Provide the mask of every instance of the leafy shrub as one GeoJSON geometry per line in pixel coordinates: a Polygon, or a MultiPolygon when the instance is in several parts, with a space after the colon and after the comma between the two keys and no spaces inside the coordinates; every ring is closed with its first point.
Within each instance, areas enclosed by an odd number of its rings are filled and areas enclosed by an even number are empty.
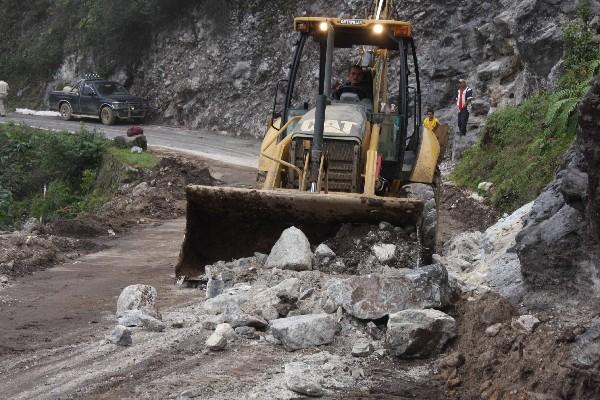
{"type": "Polygon", "coordinates": [[[57,216],[71,217],[81,211],[80,203],[89,206],[85,201],[87,196],[93,195],[97,171],[102,162],[103,155],[109,142],[97,134],[83,131],[77,134],[61,133],[52,133],[14,124],[0,125],[0,229],[7,229],[30,216],[47,218],[57,216]]]}

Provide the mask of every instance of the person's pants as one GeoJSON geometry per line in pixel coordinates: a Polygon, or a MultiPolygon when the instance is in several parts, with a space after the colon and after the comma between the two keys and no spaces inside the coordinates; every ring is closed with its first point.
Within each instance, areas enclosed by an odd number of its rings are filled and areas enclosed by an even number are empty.
{"type": "Polygon", "coordinates": [[[459,111],[458,116],[458,124],[460,135],[466,135],[467,131],[467,125],[469,117],[469,113],[467,108],[462,109],[464,110],[459,111]]]}
{"type": "Polygon", "coordinates": [[[6,96],[4,95],[0,95],[0,116],[5,116],[6,114],[5,104],[5,100],[6,96]]]}

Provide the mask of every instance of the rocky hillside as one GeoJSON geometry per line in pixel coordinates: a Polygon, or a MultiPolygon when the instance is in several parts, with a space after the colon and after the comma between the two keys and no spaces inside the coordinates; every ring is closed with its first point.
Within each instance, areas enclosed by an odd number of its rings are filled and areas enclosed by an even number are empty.
{"type": "Polygon", "coordinates": [[[598,280],[600,247],[599,220],[600,200],[599,153],[600,145],[598,135],[600,128],[600,76],[594,80],[592,88],[580,106],[580,113],[577,141],[566,155],[562,166],[555,179],[538,198],[526,220],[524,228],[516,238],[517,244],[516,249],[521,262],[521,270],[526,281],[537,286],[571,286],[584,293],[589,289],[597,293],[600,291],[600,284],[598,280]]]}
{"type": "MultiPolygon", "coordinates": [[[[206,7],[184,8],[180,16],[157,28],[143,53],[135,63],[114,67],[112,78],[129,83],[133,91],[153,98],[162,106],[158,119],[168,123],[177,123],[177,106],[182,107],[183,122],[190,127],[205,127],[248,135],[261,135],[272,105],[274,87],[277,80],[286,77],[286,68],[290,61],[295,37],[290,30],[293,15],[319,15],[364,17],[370,1],[352,0],[277,2],[253,0],[243,2],[229,1],[228,15],[218,18],[207,14],[206,7]]],[[[562,50],[561,27],[577,13],[578,0],[529,0],[509,1],[436,0],[428,2],[414,1],[396,1],[397,17],[414,23],[424,85],[424,104],[438,109],[452,106],[457,79],[466,77],[475,91],[477,99],[474,109],[475,115],[483,116],[496,107],[519,102],[533,92],[553,85],[559,75],[562,50]]],[[[63,84],[92,69],[98,69],[106,59],[95,57],[94,49],[80,48],[67,57],[46,87],[46,91],[63,84]]],[[[337,79],[343,79],[348,60],[339,60],[335,66],[337,79]]],[[[590,6],[593,15],[600,15],[600,1],[592,0],[590,6]]],[[[443,116],[453,124],[454,113],[451,107],[443,116]]],[[[473,117],[472,124],[475,131],[481,120],[473,117]]],[[[308,93],[309,83],[304,83],[300,93],[308,93]]]]}

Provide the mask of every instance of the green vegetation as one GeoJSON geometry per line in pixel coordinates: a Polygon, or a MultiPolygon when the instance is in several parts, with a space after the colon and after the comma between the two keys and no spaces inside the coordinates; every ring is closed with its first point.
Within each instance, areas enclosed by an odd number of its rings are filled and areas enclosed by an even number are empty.
{"type": "Polygon", "coordinates": [[[159,161],[158,157],[149,152],[135,153],[131,153],[130,149],[125,149],[112,147],[107,151],[113,156],[124,164],[128,165],[135,168],[141,168],[150,169],[157,165],[159,161]]]}
{"type": "Polygon", "coordinates": [[[83,212],[92,211],[107,201],[117,188],[126,165],[142,168],[149,168],[157,164],[157,158],[149,153],[133,154],[111,147],[110,142],[99,135],[83,130],[76,134],[49,132],[14,124],[1,124],[0,129],[0,230],[13,229],[30,217],[42,218],[46,221],[59,217],[64,218],[72,218],[83,212]]]}
{"type": "Polygon", "coordinates": [[[586,1],[582,1],[579,19],[567,25],[563,33],[565,71],[559,82],[555,91],[551,93],[539,93],[530,98],[521,105],[506,107],[490,116],[484,128],[482,137],[479,143],[467,151],[456,168],[452,178],[458,183],[475,190],[479,182],[490,181],[496,185],[491,195],[491,200],[494,206],[504,211],[511,211],[536,198],[542,190],[553,178],[561,156],[575,139],[579,103],[590,87],[591,78],[600,70],[600,46],[588,28],[589,12],[586,1]]]}

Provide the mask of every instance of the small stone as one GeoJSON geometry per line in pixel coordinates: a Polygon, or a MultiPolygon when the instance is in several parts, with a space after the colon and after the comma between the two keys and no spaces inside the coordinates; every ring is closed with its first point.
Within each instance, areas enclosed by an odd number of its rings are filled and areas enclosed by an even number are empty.
{"type": "Polygon", "coordinates": [[[325,392],[318,382],[316,377],[307,364],[302,362],[292,362],[285,365],[285,383],[287,388],[292,391],[300,394],[312,397],[319,397],[324,396],[325,392]]]}
{"type": "Polygon", "coordinates": [[[300,300],[304,300],[310,297],[314,292],[314,288],[310,288],[301,293],[298,299],[300,300]]]}
{"type": "Polygon", "coordinates": [[[174,320],[171,325],[172,327],[177,329],[185,327],[184,326],[184,321],[182,320],[174,320]]]}
{"type": "Polygon", "coordinates": [[[231,327],[235,329],[239,327],[250,327],[254,328],[258,330],[265,330],[268,326],[268,322],[262,318],[256,316],[243,314],[230,319],[229,323],[231,327]]]}
{"type": "Polygon", "coordinates": [[[290,227],[284,231],[273,247],[267,259],[265,266],[268,268],[275,268],[295,270],[299,271],[312,269],[312,260],[313,256],[308,239],[303,232],[295,227],[290,227]]]}
{"type": "Polygon", "coordinates": [[[368,322],[366,326],[366,330],[370,337],[376,340],[380,340],[383,336],[383,332],[376,326],[374,322],[370,321],[371,322],[368,322]]]}
{"type": "Polygon", "coordinates": [[[270,321],[271,333],[282,342],[287,351],[291,351],[332,343],[338,330],[338,324],[333,318],[326,314],[311,314],[285,318],[270,321]]]}
{"type": "Polygon", "coordinates": [[[8,276],[4,275],[0,275],[0,282],[1,284],[5,284],[9,282],[9,280],[8,276]]]}
{"type": "Polygon", "coordinates": [[[206,293],[206,298],[209,299],[213,298],[223,293],[224,283],[221,277],[220,276],[216,277],[212,277],[208,279],[206,293]]]}
{"type": "Polygon", "coordinates": [[[495,337],[499,332],[502,327],[502,323],[497,323],[492,325],[491,325],[486,328],[485,333],[488,337],[495,337]]]}
{"type": "Polygon", "coordinates": [[[379,244],[372,246],[372,251],[376,258],[382,263],[386,263],[392,261],[395,257],[396,245],[392,244],[379,244]]]}
{"type": "Polygon", "coordinates": [[[268,334],[264,336],[265,340],[270,343],[276,345],[281,345],[281,341],[277,339],[272,335],[270,334],[268,334]]]}
{"type": "Polygon", "coordinates": [[[202,322],[202,328],[206,330],[215,330],[217,326],[218,325],[222,323],[223,323],[223,319],[220,315],[216,317],[210,317],[202,322]]]}
{"type": "Polygon", "coordinates": [[[254,255],[257,261],[257,263],[259,266],[263,266],[265,264],[268,257],[268,255],[263,253],[255,252],[254,255]]]}
{"type": "Polygon", "coordinates": [[[141,310],[135,309],[133,310],[129,310],[124,312],[118,319],[118,324],[128,327],[141,327],[149,331],[157,332],[161,332],[165,330],[165,324],[160,320],[148,314],[141,310]]]}
{"type": "Polygon", "coordinates": [[[215,329],[215,334],[221,335],[226,338],[232,340],[233,340],[237,337],[234,330],[229,323],[222,323],[218,325],[217,325],[215,329]]]}
{"type": "Polygon", "coordinates": [[[394,228],[394,227],[391,223],[384,221],[383,221],[379,223],[379,230],[383,231],[387,231],[395,229],[394,228]]]}
{"type": "Polygon", "coordinates": [[[356,379],[363,378],[365,375],[364,370],[361,368],[353,368],[351,374],[354,379],[356,379]]]}
{"type": "Polygon", "coordinates": [[[453,388],[460,386],[462,384],[462,380],[458,377],[453,379],[448,380],[447,385],[448,383],[448,387],[453,388]]]}
{"type": "Polygon", "coordinates": [[[482,182],[478,184],[478,190],[485,193],[489,192],[489,191],[493,185],[493,183],[489,182],[482,182]]]}
{"type": "Polygon", "coordinates": [[[532,333],[539,324],[540,323],[539,319],[532,315],[522,315],[517,318],[513,319],[512,324],[513,328],[519,329],[527,333],[532,333]]]}
{"type": "Polygon", "coordinates": [[[112,332],[110,338],[109,336],[109,341],[117,345],[124,346],[130,346],[132,343],[131,331],[124,326],[120,325],[117,325],[112,332]]]}
{"type": "Polygon", "coordinates": [[[361,339],[354,344],[352,350],[352,355],[356,357],[366,357],[370,355],[374,350],[373,346],[369,341],[365,339],[361,339]]]}
{"type": "Polygon", "coordinates": [[[332,314],[336,312],[338,307],[337,306],[334,301],[330,298],[322,298],[321,303],[321,308],[328,314],[332,314]]]}
{"type": "Polygon", "coordinates": [[[206,340],[205,344],[208,349],[212,351],[216,351],[224,349],[227,344],[227,339],[223,336],[215,332],[206,340]]]}
{"type": "Polygon", "coordinates": [[[439,361],[439,367],[442,368],[458,368],[463,365],[464,365],[465,361],[465,357],[464,356],[461,352],[455,352],[445,357],[439,361]]]}
{"type": "Polygon", "coordinates": [[[149,285],[137,284],[136,285],[132,285],[125,287],[119,296],[117,303],[117,310],[116,314],[117,318],[122,316],[126,311],[133,310],[140,310],[149,315],[156,318],[161,318],[156,304],[157,292],[155,288],[149,285]]]}
{"type": "Polygon", "coordinates": [[[249,326],[242,326],[235,328],[235,332],[238,336],[243,337],[249,339],[256,339],[260,336],[256,333],[256,329],[249,326]]]}
{"type": "Polygon", "coordinates": [[[336,255],[326,244],[322,243],[316,248],[315,252],[315,256],[318,261],[322,260],[326,258],[332,259],[336,257],[336,255]]]}

